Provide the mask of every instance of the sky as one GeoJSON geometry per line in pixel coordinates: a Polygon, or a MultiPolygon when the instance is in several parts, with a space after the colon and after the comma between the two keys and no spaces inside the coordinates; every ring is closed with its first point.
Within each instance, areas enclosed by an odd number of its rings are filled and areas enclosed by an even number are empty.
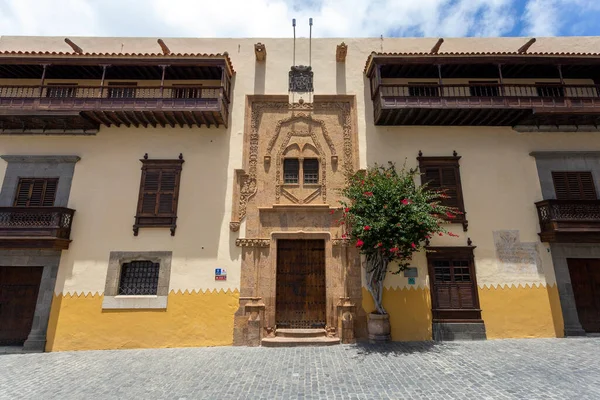
{"type": "Polygon", "coordinates": [[[292,37],[291,18],[297,18],[297,36],[308,37],[308,17],[314,18],[313,37],[399,37],[404,36],[447,37],[480,36],[575,36],[600,35],[600,0],[0,0],[0,35],[89,36],[204,37],[292,37]]]}

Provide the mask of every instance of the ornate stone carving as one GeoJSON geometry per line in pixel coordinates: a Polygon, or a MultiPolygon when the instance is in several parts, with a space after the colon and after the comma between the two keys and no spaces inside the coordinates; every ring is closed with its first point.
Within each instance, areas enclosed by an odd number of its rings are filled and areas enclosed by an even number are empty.
{"type": "Polygon", "coordinates": [[[229,226],[231,231],[235,232],[239,231],[241,223],[237,221],[232,221],[229,226]]]}
{"type": "Polygon", "coordinates": [[[293,116],[279,121],[275,128],[275,132],[269,142],[267,149],[267,154],[270,154],[280,134],[282,126],[290,124],[299,121],[303,121],[310,125],[317,125],[321,130],[326,141],[332,156],[337,154],[335,147],[328,132],[325,124],[323,120],[319,120],[313,119],[311,114],[300,113],[293,116]]]}
{"type": "MultiPolygon", "coordinates": [[[[321,176],[320,183],[320,191],[323,203],[326,203],[326,192],[327,164],[323,149],[314,130],[309,131],[289,131],[282,143],[276,157],[276,196],[275,203],[279,204],[282,191],[282,181],[281,183],[283,152],[287,147],[292,137],[296,136],[299,137],[310,137],[312,140],[318,152],[319,158],[321,176]]],[[[296,203],[302,204],[305,203],[304,199],[296,199],[296,203]]],[[[312,194],[305,199],[312,199],[313,195],[312,194]]],[[[321,120],[322,127],[325,127],[321,120]]]]}
{"type": "Polygon", "coordinates": [[[313,72],[311,66],[292,66],[289,75],[289,92],[314,92],[313,83],[313,72]]]}
{"type": "Polygon", "coordinates": [[[254,46],[256,61],[265,61],[267,53],[265,45],[259,42],[254,45],[254,46]]]}
{"type": "Polygon", "coordinates": [[[345,62],[347,53],[348,46],[343,42],[341,44],[337,45],[336,50],[336,62],[345,62]]]}
{"type": "Polygon", "coordinates": [[[236,242],[236,246],[241,247],[269,247],[272,240],[268,239],[237,239],[236,242]]]}

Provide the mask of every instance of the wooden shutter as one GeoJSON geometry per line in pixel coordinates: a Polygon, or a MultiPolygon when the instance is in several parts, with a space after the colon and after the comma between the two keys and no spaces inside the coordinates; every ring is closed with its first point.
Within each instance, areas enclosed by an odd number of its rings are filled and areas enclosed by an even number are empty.
{"type": "Polygon", "coordinates": [[[592,173],[589,171],[568,172],[564,171],[553,171],[552,175],[557,200],[593,200],[597,199],[597,196],[593,179],[592,173]]]}
{"type": "Polygon", "coordinates": [[[461,157],[455,156],[453,157],[418,157],[421,172],[422,184],[427,184],[432,189],[444,189],[448,198],[444,198],[440,199],[441,204],[446,206],[453,207],[463,213],[456,216],[455,221],[466,222],[465,213],[459,167],[458,161],[461,157]]]}
{"type": "Polygon", "coordinates": [[[481,319],[481,313],[478,296],[473,254],[473,247],[429,247],[427,253],[432,299],[432,309],[434,320],[476,320],[481,319]]]}
{"type": "Polygon", "coordinates": [[[144,159],[143,162],[140,190],[136,220],[134,227],[134,235],[139,227],[170,227],[173,235],[176,225],[178,198],[181,172],[183,160],[148,160],[144,159]]]}
{"type": "Polygon", "coordinates": [[[54,206],[58,182],[58,179],[54,178],[21,178],[19,181],[14,202],[14,206],[19,207],[50,207],[54,206]]]}

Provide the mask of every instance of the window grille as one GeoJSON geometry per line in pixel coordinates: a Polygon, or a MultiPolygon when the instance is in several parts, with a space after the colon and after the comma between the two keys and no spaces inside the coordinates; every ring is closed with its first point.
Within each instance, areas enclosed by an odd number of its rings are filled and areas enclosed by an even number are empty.
{"type": "Polygon", "coordinates": [[[284,159],[284,184],[299,184],[299,159],[284,159]]]}
{"type": "Polygon", "coordinates": [[[319,180],[319,164],[317,159],[305,159],[303,162],[303,166],[304,184],[318,184],[319,180]]]}
{"type": "Polygon", "coordinates": [[[133,261],[122,265],[118,293],[120,295],[157,295],[159,273],[159,263],[156,263],[146,260],[140,261],[133,261]]]}

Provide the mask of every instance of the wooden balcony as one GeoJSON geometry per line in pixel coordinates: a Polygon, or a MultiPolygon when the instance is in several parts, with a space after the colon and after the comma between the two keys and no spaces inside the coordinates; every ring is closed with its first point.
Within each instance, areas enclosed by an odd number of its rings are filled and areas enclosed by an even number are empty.
{"type": "Polygon", "coordinates": [[[573,243],[600,243],[600,200],[545,200],[536,203],[541,231],[539,234],[542,242],[573,243]]]}
{"type": "Polygon", "coordinates": [[[62,207],[0,207],[0,249],[18,249],[29,248],[62,250],[68,248],[71,241],[70,235],[73,218],[75,210],[62,207]]]}
{"type": "Polygon", "coordinates": [[[447,84],[383,84],[375,85],[372,79],[372,85],[375,125],[382,125],[508,126],[574,125],[596,126],[600,125],[600,85],[524,84],[495,84],[491,83],[447,84]]]}
{"type": "Polygon", "coordinates": [[[224,86],[185,86],[177,87],[163,86],[67,86],[46,85],[42,86],[0,86],[0,133],[73,133],[92,134],[97,132],[100,126],[153,127],[227,126],[229,114],[229,88],[224,86]]]}

